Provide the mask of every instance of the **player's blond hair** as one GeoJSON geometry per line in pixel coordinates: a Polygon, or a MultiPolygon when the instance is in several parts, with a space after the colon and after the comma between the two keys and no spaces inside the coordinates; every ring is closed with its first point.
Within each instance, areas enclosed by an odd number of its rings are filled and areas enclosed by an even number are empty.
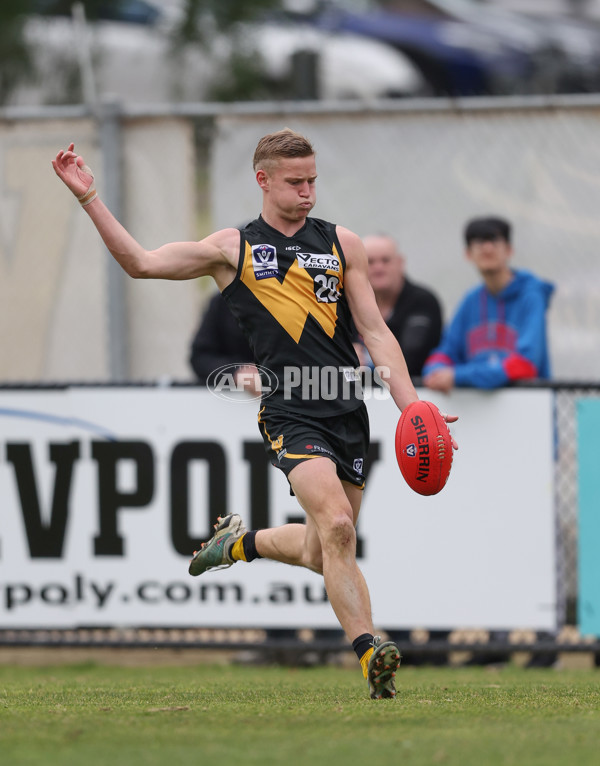
{"type": "Polygon", "coordinates": [[[315,155],[315,151],[308,139],[287,127],[274,133],[266,135],[258,142],[253,159],[253,164],[254,170],[262,169],[281,158],[307,157],[315,155]]]}

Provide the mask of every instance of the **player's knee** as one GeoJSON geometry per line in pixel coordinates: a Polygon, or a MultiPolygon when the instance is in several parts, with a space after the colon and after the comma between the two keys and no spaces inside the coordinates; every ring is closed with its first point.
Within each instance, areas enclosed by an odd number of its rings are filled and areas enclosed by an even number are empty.
{"type": "Polygon", "coordinates": [[[323,544],[330,553],[345,555],[348,551],[356,551],[356,532],[351,519],[347,514],[339,513],[332,518],[326,528],[323,541],[323,544]]]}

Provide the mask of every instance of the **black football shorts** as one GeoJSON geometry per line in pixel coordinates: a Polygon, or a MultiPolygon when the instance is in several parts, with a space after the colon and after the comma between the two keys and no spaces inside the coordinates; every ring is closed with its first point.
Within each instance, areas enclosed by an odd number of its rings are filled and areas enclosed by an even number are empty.
{"type": "Polygon", "coordinates": [[[356,410],[336,416],[320,418],[275,410],[271,410],[266,406],[261,407],[258,417],[259,427],[270,459],[273,465],[282,470],[287,477],[291,470],[301,462],[319,457],[327,457],[335,463],[338,477],[363,489],[365,484],[364,468],[369,444],[369,421],[366,407],[363,402],[356,410]]]}

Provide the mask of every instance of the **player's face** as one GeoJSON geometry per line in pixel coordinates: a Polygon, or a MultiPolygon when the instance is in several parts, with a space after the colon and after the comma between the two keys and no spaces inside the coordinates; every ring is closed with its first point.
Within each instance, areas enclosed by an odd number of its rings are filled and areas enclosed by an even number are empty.
{"type": "Polygon", "coordinates": [[[307,157],[287,158],[279,160],[270,167],[265,181],[269,195],[269,201],[276,209],[279,215],[288,220],[301,220],[307,216],[316,203],[316,181],[317,177],[315,155],[307,157]]]}
{"type": "Polygon", "coordinates": [[[467,249],[467,256],[474,264],[478,269],[482,275],[491,275],[502,272],[510,268],[509,263],[512,252],[512,247],[507,241],[500,237],[492,240],[488,239],[473,239],[467,249]]]}

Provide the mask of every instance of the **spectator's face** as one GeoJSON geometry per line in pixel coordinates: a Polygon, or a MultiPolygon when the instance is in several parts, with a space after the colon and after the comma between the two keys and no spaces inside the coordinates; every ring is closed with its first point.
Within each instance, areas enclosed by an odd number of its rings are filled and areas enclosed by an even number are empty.
{"type": "Polygon", "coordinates": [[[388,237],[371,235],[363,239],[368,261],[368,277],[375,292],[391,292],[398,293],[401,289],[404,277],[404,260],[402,256],[397,250],[394,240],[388,237]]]}
{"type": "Polygon", "coordinates": [[[494,239],[473,239],[468,246],[466,252],[468,259],[472,261],[482,275],[488,275],[502,272],[510,268],[509,263],[513,251],[511,246],[506,240],[501,237],[497,237],[494,239]]]}

